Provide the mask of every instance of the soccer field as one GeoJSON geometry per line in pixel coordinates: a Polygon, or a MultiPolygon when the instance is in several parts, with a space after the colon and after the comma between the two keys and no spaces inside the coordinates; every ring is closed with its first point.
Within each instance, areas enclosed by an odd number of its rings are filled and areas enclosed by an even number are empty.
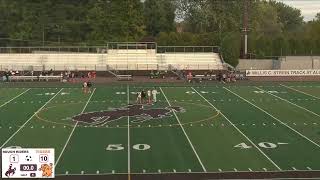
{"type": "Polygon", "coordinates": [[[269,177],[279,177],[273,175],[280,172],[282,176],[290,177],[294,174],[299,177],[320,177],[320,83],[274,83],[258,84],[224,85],[220,84],[187,86],[156,86],[158,93],[158,102],[152,105],[136,105],[136,92],[155,87],[134,85],[96,86],[91,94],[83,94],[81,88],[75,87],[26,88],[6,87],[0,88],[0,142],[1,148],[16,146],[27,148],[55,148],[56,174],[57,178],[88,177],[101,177],[113,179],[141,179],[145,176],[152,178],[152,176],[170,179],[176,175],[182,175],[187,178],[196,179],[200,177],[239,177],[247,177],[242,175],[249,174],[253,178],[262,173],[269,177]]]}

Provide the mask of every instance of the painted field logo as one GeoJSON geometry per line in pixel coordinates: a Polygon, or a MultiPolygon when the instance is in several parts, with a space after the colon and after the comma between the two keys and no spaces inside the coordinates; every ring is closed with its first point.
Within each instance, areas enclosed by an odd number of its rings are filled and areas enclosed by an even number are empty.
{"type": "Polygon", "coordinates": [[[91,112],[78,115],[73,117],[73,121],[76,121],[80,123],[90,124],[90,126],[102,126],[108,123],[109,122],[119,120],[124,117],[134,117],[137,119],[131,122],[141,122],[154,119],[159,119],[172,116],[172,111],[179,112],[185,112],[185,110],[181,107],[177,107],[155,108],[149,108],[149,106],[137,105],[128,105],[127,107],[119,108],[117,108],[109,110],[97,112],[91,112]]]}

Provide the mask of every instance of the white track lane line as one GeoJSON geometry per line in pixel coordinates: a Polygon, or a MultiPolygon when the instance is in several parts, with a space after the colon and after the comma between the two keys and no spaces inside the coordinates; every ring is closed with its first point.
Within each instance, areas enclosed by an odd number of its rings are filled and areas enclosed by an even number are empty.
{"type": "Polygon", "coordinates": [[[14,97],[8,101],[1,105],[0,104],[0,108],[1,108],[9,103],[22,95],[30,90],[30,88],[25,91],[14,97]]]}
{"type": "MultiPolygon", "coordinates": [[[[128,136],[127,138],[128,140],[127,144],[128,143],[127,149],[128,153],[128,168],[127,166],[128,170],[127,169],[128,173],[128,179],[131,179],[131,153],[130,148],[131,150],[130,141],[130,123],[129,110],[128,108],[128,112],[127,121],[128,126],[127,130],[128,136]]],[[[130,96],[129,85],[127,85],[127,102],[129,106],[130,103],[130,96]]]]}
{"type": "Polygon", "coordinates": [[[320,97],[315,96],[305,92],[291,87],[281,84],[280,85],[282,86],[295,91],[306,95],[314,98],[320,100],[320,97]]]}
{"type": "Polygon", "coordinates": [[[274,165],[277,169],[281,171],[282,169],[270,158],[255,144],[252,140],[248,137],[236,126],[219,110],[210,102],[203,96],[194,88],[192,87],[193,90],[201,97],[210,105],[224,117],[236,130],[250,142],[258,151],[274,165]]]}
{"type": "Polygon", "coordinates": [[[320,115],[310,110],[296,104],[292,102],[287,100],[287,99],[282,98],[269,92],[262,89],[258,87],[255,87],[255,88],[268,94],[273,96],[286,102],[297,107],[306,111],[310,113],[319,117],[320,117],[320,115]]]}
{"type": "MultiPolygon", "coordinates": [[[[207,172],[207,171],[200,158],[192,143],[187,134],[180,121],[180,120],[176,114],[174,110],[172,111],[181,128],[190,145],[199,162],[202,167],[203,171],[206,172],[207,172]]],[[[164,92],[160,86],[160,89],[167,102],[170,107],[171,105],[164,92]]]]}
{"type": "Polygon", "coordinates": [[[16,134],[23,128],[24,128],[27,123],[38,113],[53,99],[63,90],[63,89],[63,88],[59,90],[61,91],[59,91],[51,98],[41,107],[28,119],[25,123],[21,126],[20,127],[17,131],[8,138],[7,141],[6,141],[1,145],[0,149],[2,149],[16,134]]]}
{"type": "Polygon", "coordinates": [[[252,103],[251,102],[230,90],[224,87],[225,89],[236,96],[240,98],[246,102],[250,104],[258,109],[271,117],[276,120],[281,124],[285,126],[293,131],[305,139],[312,143],[318,147],[320,147],[320,145],[310,139],[299,132],[285,123],[282,122],[282,121],[275,117],[271,114],[266,111],[258,106],[252,103]]]}
{"type": "MultiPolygon", "coordinates": [[[[59,164],[60,159],[62,156],[67,146],[68,145],[71,138],[78,124],[78,121],[77,121],[72,130],[62,150],[57,159],[55,163],[55,167],[57,167],[58,162],[59,164]]],[[[81,112],[81,114],[84,112],[92,97],[96,89],[96,87],[92,92],[89,98],[81,112]]]]}

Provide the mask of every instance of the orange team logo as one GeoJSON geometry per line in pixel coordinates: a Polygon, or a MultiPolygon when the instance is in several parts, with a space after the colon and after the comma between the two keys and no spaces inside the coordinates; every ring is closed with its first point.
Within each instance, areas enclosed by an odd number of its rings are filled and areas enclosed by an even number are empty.
{"type": "Polygon", "coordinates": [[[52,176],[52,172],[53,166],[52,168],[53,164],[51,163],[49,164],[42,164],[40,169],[38,170],[41,171],[42,171],[42,177],[51,177],[52,176]]]}

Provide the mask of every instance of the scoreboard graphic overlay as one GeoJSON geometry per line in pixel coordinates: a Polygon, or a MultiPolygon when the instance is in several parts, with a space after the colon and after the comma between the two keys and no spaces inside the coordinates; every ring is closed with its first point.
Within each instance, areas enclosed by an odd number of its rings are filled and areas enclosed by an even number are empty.
{"type": "Polygon", "coordinates": [[[54,149],[46,149],[24,148],[3,148],[2,151],[2,178],[55,178],[54,153],[54,149]]]}

